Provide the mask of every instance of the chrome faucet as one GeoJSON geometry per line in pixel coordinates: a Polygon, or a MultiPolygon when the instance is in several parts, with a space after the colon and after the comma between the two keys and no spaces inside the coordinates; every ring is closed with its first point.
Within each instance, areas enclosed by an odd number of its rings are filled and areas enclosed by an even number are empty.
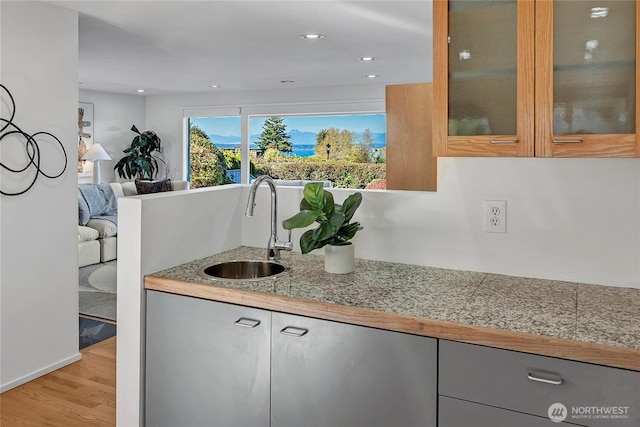
{"type": "Polygon", "coordinates": [[[293,245],[290,239],[291,235],[291,231],[289,231],[289,241],[283,242],[278,241],[277,232],[277,199],[276,186],[274,180],[270,177],[266,175],[261,175],[254,180],[251,186],[245,215],[248,216],[253,216],[255,204],[255,198],[258,187],[264,182],[265,182],[269,185],[271,193],[271,232],[267,247],[267,260],[280,260],[280,251],[283,250],[291,251],[293,249],[293,245]]]}

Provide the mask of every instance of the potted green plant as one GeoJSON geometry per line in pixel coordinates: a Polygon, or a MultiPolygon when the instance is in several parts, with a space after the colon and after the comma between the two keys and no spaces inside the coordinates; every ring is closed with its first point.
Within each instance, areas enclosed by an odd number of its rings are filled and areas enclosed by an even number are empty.
{"type": "Polygon", "coordinates": [[[150,192],[163,191],[162,187],[170,186],[170,182],[167,180],[157,183],[153,181],[157,175],[159,167],[158,160],[166,165],[162,159],[153,153],[160,153],[161,147],[161,140],[155,132],[151,131],[140,132],[134,124],[130,129],[137,134],[133,139],[129,147],[124,150],[125,156],[118,161],[114,167],[120,177],[130,179],[135,179],[138,193],[146,193],[150,192]]]}
{"type": "Polygon", "coordinates": [[[319,224],[317,228],[304,232],[300,238],[300,246],[302,254],[306,254],[315,249],[325,248],[325,270],[332,273],[347,273],[353,271],[354,261],[354,246],[350,240],[354,237],[358,230],[362,229],[360,222],[352,222],[352,219],[362,200],[362,194],[357,192],[347,197],[342,205],[335,203],[333,196],[329,191],[325,190],[322,183],[316,182],[306,184],[303,191],[303,198],[300,203],[300,212],[290,218],[283,221],[283,228],[289,230],[308,227],[315,222],[319,224]]]}

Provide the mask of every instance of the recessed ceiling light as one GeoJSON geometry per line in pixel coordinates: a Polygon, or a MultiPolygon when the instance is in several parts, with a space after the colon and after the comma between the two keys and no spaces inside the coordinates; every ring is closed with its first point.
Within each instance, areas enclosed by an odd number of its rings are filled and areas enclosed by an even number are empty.
{"type": "Polygon", "coordinates": [[[295,82],[292,80],[281,80],[281,83],[284,84],[292,84],[295,82]]]}
{"type": "Polygon", "coordinates": [[[223,86],[217,84],[213,84],[208,87],[213,88],[219,88],[223,86]]]}
{"type": "Polygon", "coordinates": [[[146,91],[143,89],[137,89],[137,92],[139,93],[143,93],[146,91]]]}
{"type": "Polygon", "coordinates": [[[602,18],[607,17],[609,8],[607,7],[593,7],[591,10],[591,18],[602,18]]]}
{"type": "Polygon", "coordinates": [[[590,51],[591,52],[598,48],[599,42],[597,39],[593,39],[595,40],[590,40],[586,42],[586,50],[590,51]]]}
{"type": "Polygon", "coordinates": [[[374,74],[368,74],[370,75],[366,75],[365,77],[371,79],[379,77],[378,75],[374,74]]]}
{"type": "Polygon", "coordinates": [[[305,34],[300,36],[301,38],[306,39],[314,40],[315,39],[320,39],[324,38],[324,35],[320,34],[315,34],[311,33],[313,34],[305,34]]]}
{"type": "Polygon", "coordinates": [[[361,61],[371,61],[375,60],[375,57],[362,57],[358,59],[361,61]]]}

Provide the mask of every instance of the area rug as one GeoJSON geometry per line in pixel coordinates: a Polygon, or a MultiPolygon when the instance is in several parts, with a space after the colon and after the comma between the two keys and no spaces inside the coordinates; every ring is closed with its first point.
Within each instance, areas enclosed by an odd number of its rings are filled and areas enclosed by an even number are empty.
{"type": "Polygon", "coordinates": [[[117,260],[107,262],[79,268],[79,313],[90,316],[116,321],[117,260]]]}
{"type": "Polygon", "coordinates": [[[102,322],[95,319],[85,318],[81,316],[79,318],[79,349],[82,349],[112,337],[116,335],[116,325],[111,323],[102,322]]]}

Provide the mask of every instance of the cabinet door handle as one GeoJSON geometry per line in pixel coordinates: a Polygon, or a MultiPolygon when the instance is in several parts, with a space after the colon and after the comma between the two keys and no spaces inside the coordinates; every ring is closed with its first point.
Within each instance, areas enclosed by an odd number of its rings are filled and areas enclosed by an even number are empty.
{"type": "Polygon", "coordinates": [[[493,144],[514,144],[519,142],[519,140],[517,139],[506,139],[502,140],[491,140],[490,143],[493,144]]]}
{"type": "Polygon", "coordinates": [[[539,382],[547,384],[556,385],[560,385],[564,382],[562,377],[558,377],[558,379],[547,378],[543,378],[532,373],[533,372],[528,372],[527,374],[527,378],[532,381],[539,382]]]}
{"type": "Polygon", "coordinates": [[[240,318],[234,323],[236,326],[248,328],[254,328],[258,326],[261,322],[261,321],[255,319],[245,318],[240,318]]]}
{"type": "Polygon", "coordinates": [[[583,143],[583,139],[579,139],[575,138],[577,139],[553,139],[552,142],[555,143],[583,143]]]}
{"type": "Polygon", "coordinates": [[[307,334],[309,331],[308,329],[295,327],[291,326],[287,326],[280,331],[281,334],[289,336],[297,337],[301,337],[307,334]]]}

